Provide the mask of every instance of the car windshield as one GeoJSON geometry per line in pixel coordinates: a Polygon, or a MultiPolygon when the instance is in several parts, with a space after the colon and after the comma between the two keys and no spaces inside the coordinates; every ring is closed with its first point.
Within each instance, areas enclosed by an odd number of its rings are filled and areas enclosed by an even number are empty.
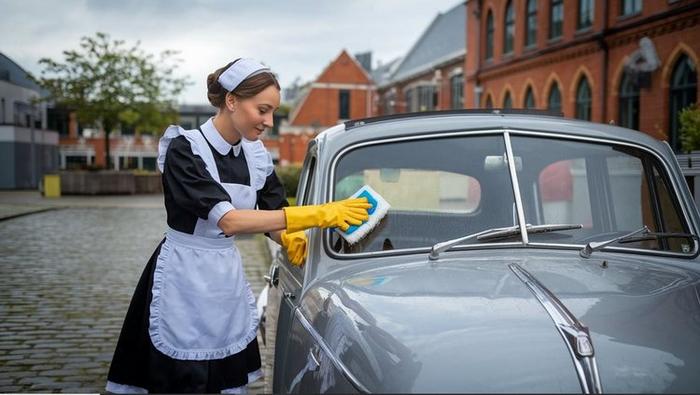
{"type": "Polygon", "coordinates": [[[490,135],[427,139],[380,144],[357,148],[344,155],[339,161],[334,173],[334,200],[342,199],[351,195],[365,184],[369,185],[390,203],[391,209],[383,221],[367,236],[355,245],[349,245],[333,233],[331,244],[336,252],[368,252],[399,249],[431,247],[436,243],[492,228],[506,227],[518,224],[512,188],[505,153],[504,141],[502,135],[490,135]]]}
{"type": "MultiPolygon", "coordinates": [[[[363,146],[350,151],[340,158],[334,172],[333,195],[336,200],[348,197],[363,185],[369,185],[384,197],[392,206],[384,220],[360,242],[350,245],[331,232],[331,247],[338,253],[356,253],[432,247],[436,244],[494,228],[504,228],[519,224],[504,137],[499,134],[420,139],[363,146]]],[[[682,234],[690,233],[666,171],[657,158],[642,149],[621,145],[512,134],[510,139],[525,223],[530,228],[547,230],[528,232],[529,244],[585,245],[590,242],[610,240],[645,226],[652,232],[682,234]],[[571,226],[551,228],[558,224],[571,226]]],[[[663,251],[689,254],[694,252],[694,240],[689,237],[662,237],[650,236],[623,243],[613,243],[612,247],[663,251]]],[[[466,245],[522,242],[522,233],[515,231],[498,237],[472,238],[462,243],[466,245]]]]}
{"type": "MultiPolygon", "coordinates": [[[[682,216],[679,203],[665,171],[657,159],[641,149],[619,145],[571,141],[538,137],[512,136],[512,153],[522,164],[522,170],[518,171],[518,178],[526,220],[528,224],[577,223],[584,225],[582,229],[562,232],[536,234],[529,238],[531,243],[543,242],[550,243],[583,244],[611,239],[624,235],[646,225],[652,232],[688,233],[688,228],[682,216]]],[[[647,237],[635,242],[626,242],[622,247],[689,253],[693,247],[693,238],[681,237],[647,237]]]]}

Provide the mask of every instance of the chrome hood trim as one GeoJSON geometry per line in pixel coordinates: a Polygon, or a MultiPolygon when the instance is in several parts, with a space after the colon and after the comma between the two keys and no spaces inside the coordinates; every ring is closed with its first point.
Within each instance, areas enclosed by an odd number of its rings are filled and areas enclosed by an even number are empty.
{"type": "Polygon", "coordinates": [[[509,269],[527,286],[548,313],[565,342],[570,353],[581,385],[582,392],[588,394],[599,394],[603,392],[596,362],[592,340],[589,333],[589,329],[580,322],[553,293],[538,281],[534,276],[517,264],[508,264],[509,269]]]}

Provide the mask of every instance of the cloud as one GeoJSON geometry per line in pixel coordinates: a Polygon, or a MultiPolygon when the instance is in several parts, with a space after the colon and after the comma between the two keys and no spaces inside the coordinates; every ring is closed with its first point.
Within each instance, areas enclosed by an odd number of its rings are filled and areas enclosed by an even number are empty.
{"type": "Polygon", "coordinates": [[[388,61],[406,52],[439,12],[444,12],[460,3],[454,0],[396,0],[314,1],[308,0],[286,1],[259,0],[255,2],[224,0],[161,0],[144,2],[139,0],[104,1],[94,0],[63,0],[59,2],[36,0],[0,0],[3,16],[0,25],[0,50],[32,73],[40,72],[37,62],[42,57],[61,59],[62,50],[76,48],[81,36],[92,36],[98,30],[131,44],[139,40],[144,51],[155,53],[168,49],[179,50],[183,59],[180,70],[195,83],[181,96],[184,103],[205,103],[205,80],[208,73],[236,58],[243,56],[256,58],[267,64],[279,75],[281,84],[286,86],[298,76],[305,80],[313,80],[344,48],[351,53],[372,51],[375,60],[388,61]]]}

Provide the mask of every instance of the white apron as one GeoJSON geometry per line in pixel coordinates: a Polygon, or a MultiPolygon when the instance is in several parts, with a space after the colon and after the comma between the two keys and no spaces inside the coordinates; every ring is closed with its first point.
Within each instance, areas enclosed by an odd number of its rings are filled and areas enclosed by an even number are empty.
{"type": "MultiPolygon", "coordinates": [[[[153,281],[152,300],[150,305],[149,332],[151,341],[158,350],[171,358],[185,360],[201,360],[220,359],[242,351],[256,336],[258,321],[255,298],[245,277],[239,252],[234,243],[234,237],[226,237],[215,222],[198,218],[193,235],[169,229],[157,260],[153,281]]],[[[243,141],[242,146],[248,166],[251,185],[221,183],[213,154],[200,130],[186,131],[179,127],[170,126],[160,140],[158,163],[162,172],[168,145],[173,138],[183,134],[188,140],[194,153],[203,159],[210,174],[230,195],[232,205],[238,209],[254,209],[256,205],[256,192],[262,188],[273,167],[270,156],[260,141],[253,142],[243,141]]]]}

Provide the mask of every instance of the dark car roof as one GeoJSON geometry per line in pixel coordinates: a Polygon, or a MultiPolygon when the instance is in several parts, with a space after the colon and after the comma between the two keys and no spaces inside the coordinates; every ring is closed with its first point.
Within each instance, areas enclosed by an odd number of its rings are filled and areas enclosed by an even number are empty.
{"type": "Polygon", "coordinates": [[[565,135],[571,135],[595,139],[607,139],[634,143],[649,147],[657,151],[665,151],[664,144],[644,133],[612,125],[591,122],[551,115],[544,111],[540,112],[512,110],[455,110],[402,114],[354,120],[349,121],[327,130],[318,137],[324,141],[324,145],[333,152],[337,149],[348,144],[362,141],[440,132],[491,130],[505,129],[510,130],[522,130],[565,135]]]}

